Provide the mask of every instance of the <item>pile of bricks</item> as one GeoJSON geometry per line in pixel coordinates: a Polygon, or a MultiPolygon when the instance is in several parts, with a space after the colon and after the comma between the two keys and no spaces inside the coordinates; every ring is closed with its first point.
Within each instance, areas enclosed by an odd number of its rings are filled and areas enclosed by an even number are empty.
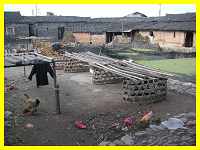
{"type": "Polygon", "coordinates": [[[54,57],[56,56],[53,57],[53,58],[56,63],[55,64],[55,69],[58,70],[64,70],[65,62],[64,63],[65,57],[61,55],[59,56],[54,57]]]}
{"type": "Polygon", "coordinates": [[[72,73],[85,72],[89,72],[89,64],[86,62],[81,61],[77,59],[71,58],[66,58],[66,59],[64,67],[64,71],[67,72],[72,73]]]}
{"type": "Polygon", "coordinates": [[[123,84],[123,100],[127,101],[136,102],[141,102],[141,103],[145,101],[145,103],[150,103],[163,100],[166,98],[167,92],[167,79],[163,78],[159,78],[155,79],[151,79],[142,81],[135,81],[128,79],[124,79],[123,84]]]}
{"type": "Polygon", "coordinates": [[[115,83],[122,82],[123,79],[124,78],[116,74],[114,74],[110,72],[106,71],[102,69],[96,68],[94,68],[94,72],[92,78],[93,83],[96,84],[106,84],[115,83]]]}

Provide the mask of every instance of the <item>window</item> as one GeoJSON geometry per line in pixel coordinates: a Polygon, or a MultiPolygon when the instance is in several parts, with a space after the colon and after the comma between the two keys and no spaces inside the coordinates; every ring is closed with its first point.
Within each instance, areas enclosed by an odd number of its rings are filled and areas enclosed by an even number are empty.
{"type": "Polygon", "coordinates": [[[173,35],[174,39],[176,37],[176,33],[174,31],[173,35]]]}
{"type": "Polygon", "coordinates": [[[6,30],[6,34],[9,35],[15,35],[15,28],[13,27],[7,27],[6,30]]]}
{"type": "Polygon", "coordinates": [[[150,34],[149,35],[153,37],[154,35],[152,31],[148,33],[150,34]]]}

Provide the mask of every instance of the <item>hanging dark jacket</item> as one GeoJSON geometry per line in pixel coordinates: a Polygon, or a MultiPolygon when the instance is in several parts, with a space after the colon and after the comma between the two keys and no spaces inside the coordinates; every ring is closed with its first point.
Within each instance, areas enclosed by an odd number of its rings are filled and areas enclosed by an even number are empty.
{"type": "Polygon", "coordinates": [[[55,74],[52,68],[48,62],[41,62],[43,63],[36,64],[34,65],[28,78],[31,80],[32,80],[32,76],[35,74],[36,74],[36,78],[37,86],[46,85],[48,85],[48,78],[47,74],[49,71],[49,73],[53,79],[55,74]]]}

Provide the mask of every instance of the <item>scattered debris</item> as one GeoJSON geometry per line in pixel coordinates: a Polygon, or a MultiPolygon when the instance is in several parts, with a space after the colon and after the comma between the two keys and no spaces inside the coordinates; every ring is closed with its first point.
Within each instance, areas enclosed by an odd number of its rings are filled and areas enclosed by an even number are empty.
{"type": "Polygon", "coordinates": [[[16,81],[14,80],[8,80],[6,77],[4,81],[5,81],[5,91],[6,93],[13,90],[17,89],[16,86],[16,81]]]}
{"type": "Polygon", "coordinates": [[[154,125],[150,124],[149,127],[142,131],[139,131],[131,130],[125,135],[120,138],[108,141],[104,140],[105,145],[155,145],[195,145],[196,141],[196,134],[195,129],[196,131],[195,124],[195,120],[194,116],[192,121],[191,119],[190,121],[191,117],[185,117],[188,116],[192,116],[195,114],[193,113],[185,113],[178,116],[182,118],[187,118],[186,122],[190,124],[191,123],[192,125],[187,128],[184,127],[184,123],[179,119],[174,117],[175,118],[170,118],[166,121],[169,128],[168,128],[162,124],[163,122],[159,125],[154,125]]]}
{"type": "Polygon", "coordinates": [[[133,137],[129,136],[130,135],[126,135],[122,137],[121,140],[121,141],[125,143],[125,145],[133,145],[134,143],[133,137]]]}
{"type": "Polygon", "coordinates": [[[107,146],[112,142],[108,142],[104,141],[100,143],[99,146],[107,146]]]}
{"type": "Polygon", "coordinates": [[[81,121],[75,121],[75,127],[81,129],[86,129],[88,127],[81,121]]]}
{"type": "Polygon", "coordinates": [[[162,125],[169,129],[173,129],[184,128],[184,122],[179,119],[175,118],[169,118],[168,120],[161,123],[161,125],[162,125]]]}
{"type": "Polygon", "coordinates": [[[170,90],[176,91],[176,92],[184,94],[186,93],[194,96],[196,95],[196,85],[193,83],[188,82],[184,82],[177,80],[176,80],[169,78],[167,82],[168,88],[170,90]]]}
{"type": "Polygon", "coordinates": [[[186,124],[187,127],[191,127],[196,125],[196,120],[191,120],[193,121],[188,121],[186,124]]]}
{"type": "Polygon", "coordinates": [[[118,123],[112,123],[111,128],[114,128],[119,129],[120,127],[120,123],[116,122],[118,123]]]}
{"type": "Polygon", "coordinates": [[[133,121],[132,117],[126,117],[123,121],[124,125],[128,127],[131,127],[133,125],[133,121]]]}
{"type": "Polygon", "coordinates": [[[33,124],[29,123],[28,123],[24,126],[27,128],[33,128],[35,126],[33,124]]]}
{"type": "Polygon", "coordinates": [[[123,129],[122,127],[122,131],[128,131],[128,127],[124,127],[123,129]]]}

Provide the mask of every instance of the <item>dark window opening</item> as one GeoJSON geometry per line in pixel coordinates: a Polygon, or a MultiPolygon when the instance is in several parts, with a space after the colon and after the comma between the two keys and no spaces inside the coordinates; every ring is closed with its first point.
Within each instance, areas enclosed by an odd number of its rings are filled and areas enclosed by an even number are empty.
{"type": "Polygon", "coordinates": [[[154,36],[153,32],[151,30],[149,33],[150,36],[154,36]]]}
{"type": "Polygon", "coordinates": [[[62,40],[64,36],[64,27],[58,27],[58,40],[62,40]]]}
{"type": "Polygon", "coordinates": [[[186,32],[185,41],[184,47],[185,46],[186,47],[192,47],[193,45],[193,33],[191,32],[186,32]]]}
{"type": "Polygon", "coordinates": [[[114,38],[114,36],[121,35],[122,35],[122,32],[106,32],[106,43],[108,43],[112,42],[112,41],[114,38]]]}
{"type": "Polygon", "coordinates": [[[29,36],[35,36],[34,29],[34,25],[33,24],[29,24],[29,36]]]}
{"type": "Polygon", "coordinates": [[[131,42],[135,41],[134,40],[135,34],[137,31],[131,31],[131,42]]]}
{"type": "Polygon", "coordinates": [[[48,33],[48,26],[46,29],[48,33]]]}
{"type": "Polygon", "coordinates": [[[176,36],[176,32],[174,32],[173,35],[174,39],[176,36]]]}
{"type": "Polygon", "coordinates": [[[124,32],[124,36],[127,37],[131,37],[131,32],[124,32]]]}

